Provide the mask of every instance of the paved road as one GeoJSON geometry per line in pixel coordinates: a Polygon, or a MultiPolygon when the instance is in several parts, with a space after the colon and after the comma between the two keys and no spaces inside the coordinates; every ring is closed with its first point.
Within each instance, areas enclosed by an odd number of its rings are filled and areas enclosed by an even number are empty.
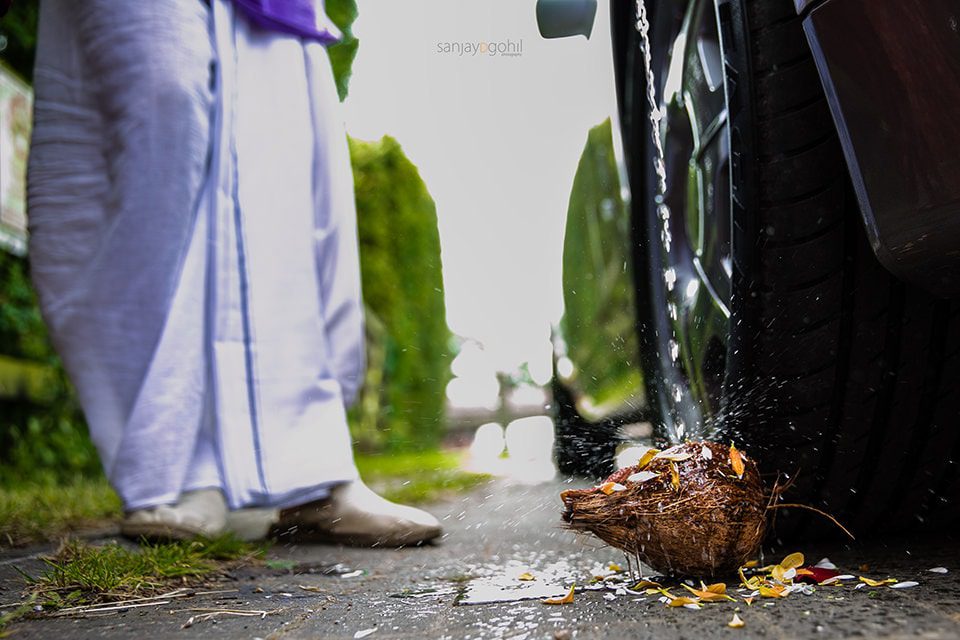
{"type": "MultiPolygon", "coordinates": [[[[286,561],[285,567],[238,570],[221,588],[236,592],[178,599],[165,606],[130,610],[94,618],[33,620],[13,626],[16,640],[40,638],[269,638],[289,640],[320,638],[450,638],[585,639],[614,638],[795,638],[884,637],[960,638],[960,553],[957,541],[943,537],[893,541],[873,546],[801,548],[810,559],[826,556],[853,574],[865,563],[870,565],[869,575],[920,581],[918,588],[899,590],[884,588],[820,588],[812,595],[792,594],[788,599],[741,605],[744,629],[727,628],[735,603],[713,604],[701,610],[669,609],[652,597],[643,599],[606,590],[578,591],[573,605],[545,606],[539,599],[470,605],[465,601],[519,596],[515,589],[525,589],[528,596],[564,592],[563,583],[575,580],[581,585],[611,562],[622,562],[622,555],[559,528],[559,482],[529,487],[495,481],[462,498],[433,508],[444,519],[448,533],[441,545],[421,549],[363,550],[332,547],[277,547],[270,553],[273,561],[286,561]],[[220,616],[219,621],[200,621],[185,629],[180,627],[196,612],[187,609],[262,610],[272,612],[263,619],[220,616]],[[530,583],[516,579],[524,571],[538,577],[530,583]],[[947,574],[929,573],[929,567],[948,567],[947,574]]],[[[0,602],[16,599],[15,563],[30,571],[37,569],[37,560],[0,559],[0,602]]]]}

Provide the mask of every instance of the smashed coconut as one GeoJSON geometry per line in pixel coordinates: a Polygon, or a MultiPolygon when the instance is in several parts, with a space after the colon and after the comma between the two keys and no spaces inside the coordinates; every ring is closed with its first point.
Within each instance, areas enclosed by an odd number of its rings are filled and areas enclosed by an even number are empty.
{"type": "Polygon", "coordinates": [[[637,464],[617,471],[599,486],[588,489],[563,491],[560,495],[565,507],[563,519],[572,530],[591,532],[605,542],[665,574],[704,577],[732,573],[757,555],[765,531],[767,502],[757,465],[733,445],[726,446],[713,442],[700,441],[681,444],[663,451],[649,450],[637,464]]]}

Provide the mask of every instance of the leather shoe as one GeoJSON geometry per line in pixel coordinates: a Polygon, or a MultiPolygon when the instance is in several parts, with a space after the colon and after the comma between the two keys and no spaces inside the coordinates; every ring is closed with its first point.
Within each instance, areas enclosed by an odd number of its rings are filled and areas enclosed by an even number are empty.
{"type": "Polygon", "coordinates": [[[376,494],[361,481],[357,480],[335,487],[328,498],[283,510],[273,532],[279,539],[306,542],[326,542],[368,547],[385,546],[393,547],[423,544],[440,536],[442,529],[437,519],[425,511],[391,502],[376,494]]]}

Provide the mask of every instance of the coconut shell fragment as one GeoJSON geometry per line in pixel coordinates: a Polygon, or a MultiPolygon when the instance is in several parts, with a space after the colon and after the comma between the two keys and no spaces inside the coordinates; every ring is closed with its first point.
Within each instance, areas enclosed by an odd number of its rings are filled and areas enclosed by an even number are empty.
{"type": "Polygon", "coordinates": [[[671,575],[706,577],[732,573],[758,553],[766,522],[766,505],[762,482],[755,462],[735,447],[711,442],[688,442],[642,458],[640,464],[617,471],[598,487],[561,492],[564,508],[563,518],[570,529],[592,533],[605,542],[639,559],[659,572],[671,575]],[[616,484],[618,491],[603,491],[616,484]]]}

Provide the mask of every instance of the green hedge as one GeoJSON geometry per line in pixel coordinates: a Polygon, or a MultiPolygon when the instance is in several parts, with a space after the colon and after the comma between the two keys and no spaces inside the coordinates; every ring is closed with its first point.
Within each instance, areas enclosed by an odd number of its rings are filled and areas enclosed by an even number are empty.
{"type": "Polygon", "coordinates": [[[422,448],[437,444],[444,430],[445,387],[449,379],[451,335],[446,325],[439,238],[435,205],[415,166],[407,159],[397,141],[387,135],[378,142],[350,141],[356,190],[364,299],[368,309],[369,366],[366,389],[353,415],[357,439],[363,448],[422,448]]]}

